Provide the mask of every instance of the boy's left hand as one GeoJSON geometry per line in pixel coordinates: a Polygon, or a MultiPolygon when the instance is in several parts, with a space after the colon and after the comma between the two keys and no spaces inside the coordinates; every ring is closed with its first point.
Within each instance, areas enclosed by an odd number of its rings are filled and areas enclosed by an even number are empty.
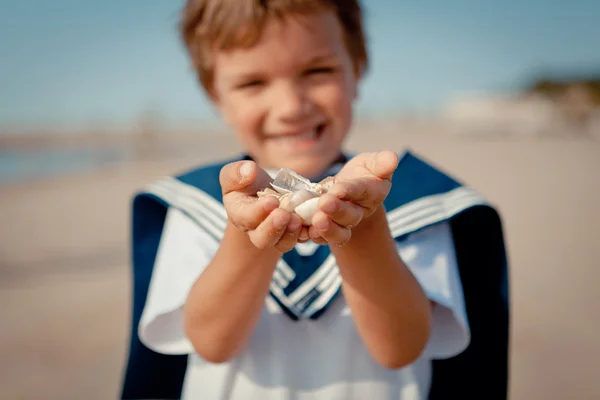
{"type": "Polygon", "coordinates": [[[320,211],[313,218],[309,233],[311,238],[315,243],[326,244],[342,245],[350,239],[352,229],[375,212],[387,196],[391,188],[391,178],[399,163],[399,158],[397,154],[391,151],[358,154],[350,160],[336,176],[336,183],[332,185],[327,194],[321,196],[319,203],[320,211]]]}

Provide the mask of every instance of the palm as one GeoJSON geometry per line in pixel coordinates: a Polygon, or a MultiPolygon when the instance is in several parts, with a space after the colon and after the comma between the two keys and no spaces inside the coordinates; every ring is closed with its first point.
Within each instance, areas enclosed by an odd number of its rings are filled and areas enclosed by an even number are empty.
{"type": "Polygon", "coordinates": [[[339,188],[332,188],[335,193],[336,190],[345,190],[340,187],[346,185],[346,190],[350,190],[354,193],[347,199],[366,209],[366,214],[369,215],[386,197],[391,187],[391,178],[398,164],[398,158],[397,154],[390,151],[375,153],[362,153],[352,158],[340,171],[336,176],[336,181],[340,183],[339,188]],[[352,186],[351,190],[348,186],[352,186]]]}
{"type": "Polygon", "coordinates": [[[397,154],[389,151],[375,153],[362,153],[350,159],[335,177],[335,182],[321,199],[319,206],[323,212],[317,213],[313,219],[313,225],[309,230],[310,237],[314,242],[322,244],[327,243],[340,245],[347,242],[350,238],[352,229],[374,213],[386,198],[391,188],[391,178],[399,162],[397,154]]]}

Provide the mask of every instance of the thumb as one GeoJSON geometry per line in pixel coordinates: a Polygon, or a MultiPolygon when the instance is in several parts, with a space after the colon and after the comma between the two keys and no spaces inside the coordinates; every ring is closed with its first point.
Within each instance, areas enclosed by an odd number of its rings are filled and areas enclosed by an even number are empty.
{"type": "Polygon", "coordinates": [[[365,161],[365,167],[374,175],[381,179],[391,179],[391,178],[397,167],[399,162],[399,158],[397,153],[390,151],[380,151],[382,152],[371,153],[369,158],[365,161]]]}
{"type": "Polygon", "coordinates": [[[221,169],[219,178],[223,193],[225,195],[234,191],[241,191],[253,195],[258,191],[268,186],[271,179],[267,173],[258,167],[256,163],[252,161],[238,161],[227,164],[221,169]]]}

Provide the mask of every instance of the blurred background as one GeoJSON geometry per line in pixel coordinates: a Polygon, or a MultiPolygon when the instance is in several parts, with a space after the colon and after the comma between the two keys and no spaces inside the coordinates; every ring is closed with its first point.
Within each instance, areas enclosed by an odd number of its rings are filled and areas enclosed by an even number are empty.
{"type": "MultiPolygon", "coordinates": [[[[118,396],[129,331],[130,284],[129,245],[130,199],[135,190],[154,179],[237,153],[241,148],[222,124],[200,90],[177,35],[178,13],[183,1],[22,1],[0,0],[0,399],[110,399],[118,396]]],[[[510,399],[600,399],[600,296],[597,287],[600,276],[600,34],[600,2],[579,0],[433,1],[410,2],[369,0],[365,8],[372,67],[361,88],[356,121],[347,148],[352,151],[408,148],[483,193],[502,213],[509,256],[512,309],[510,399]]]]}

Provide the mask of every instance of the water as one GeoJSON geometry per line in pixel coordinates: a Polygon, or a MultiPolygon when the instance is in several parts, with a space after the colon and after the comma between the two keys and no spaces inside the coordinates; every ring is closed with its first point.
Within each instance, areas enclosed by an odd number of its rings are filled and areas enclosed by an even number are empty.
{"type": "Polygon", "coordinates": [[[126,153],[124,149],[111,148],[107,149],[81,148],[25,150],[14,150],[0,149],[0,184],[21,182],[30,180],[45,179],[65,175],[76,172],[89,172],[101,166],[118,162],[125,159],[126,153]]]}

